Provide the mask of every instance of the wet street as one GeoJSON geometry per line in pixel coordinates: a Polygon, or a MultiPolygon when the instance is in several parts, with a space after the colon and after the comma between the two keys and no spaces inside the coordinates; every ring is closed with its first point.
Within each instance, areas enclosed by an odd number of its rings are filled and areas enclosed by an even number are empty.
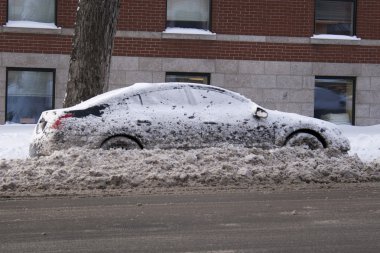
{"type": "Polygon", "coordinates": [[[0,199],[0,252],[118,252],[379,252],[380,244],[380,186],[366,188],[332,189],[262,192],[236,191],[232,193],[223,192],[191,193],[132,194],[116,197],[77,197],[0,199]]]}

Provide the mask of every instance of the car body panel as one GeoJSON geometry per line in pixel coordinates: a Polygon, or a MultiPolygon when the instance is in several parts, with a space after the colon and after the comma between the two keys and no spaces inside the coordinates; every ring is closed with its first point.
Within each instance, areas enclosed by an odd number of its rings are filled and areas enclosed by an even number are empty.
{"type": "Polygon", "coordinates": [[[51,154],[55,150],[63,149],[75,146],[84,146],[90,148],[98,148],[108,139],[114,136],[124,136],[134,139],[141,147],[150,149],[155,148],[198,148],[222,145],[226,143],[248,147],[264,145],[281,146],[285,145],[288,137],[296,131],[305,130],[314,132],[324,139],[326,146],[338,148],[342,150],[349,150],[348,142],[333,124],[308,117],[264,109],[248,99],[236,93],[217,87],[205,85],[184,83],[161,83],[159,84],[139,84],[106,93],[69,108],[47,111],[42,113],[30,147],[30,155],[34,156],[51,154]],[[256,114],[258,107],[263,112],[267,112],[268,117],[263,117],[256,114]]]}

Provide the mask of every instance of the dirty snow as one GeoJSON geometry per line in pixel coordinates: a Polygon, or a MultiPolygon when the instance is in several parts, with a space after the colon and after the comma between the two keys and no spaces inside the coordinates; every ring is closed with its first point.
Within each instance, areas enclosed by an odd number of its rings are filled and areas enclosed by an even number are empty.
{"type": "Polygon", "coordinates": [[[343,155],[335,150],[312,151],[300,148],[281,148],[269,150],[254,148],[241,148],[234,146],[227,147],[187,150],[133,150],[127,151],[119,150],[96,150],[72,149],[54,152],[51,156],[22,160],[0,160],[0,194],[45,192],[63,194],[68,191],[80,192],[90,190],[135,189],[147,188],[194,187],[244,187],[266,185],[296,185],[308,183],[320,183],[324,184],[339,183],[380,182],[380,163],[365,164],[356,156],[343,155]]]}
{"type": "Polygon", "coordinates": [[[340,126],[344,134],[349,138],[352,148],[349,154],[343,155],[335,150],[310,151],[299,148],[282,148],[267,150],[256,148],[244,148],[233,146],[188,150],[133,150],[129,151],[117,150],[88,150],[79,148],[55,152],[50,156],[31,159],[27,157],[28,144],[33,131],[34,125],[16,125],[0,125],[0,196],[30,194],[65,194],[72,192],[76,194],[84,191],[125,190],[153,188],[190,187],[246,187],[266,185],[272,186],[279,185],[325,184],[371,182],[380,182],[380,125],[367,127],[340,126]]]}

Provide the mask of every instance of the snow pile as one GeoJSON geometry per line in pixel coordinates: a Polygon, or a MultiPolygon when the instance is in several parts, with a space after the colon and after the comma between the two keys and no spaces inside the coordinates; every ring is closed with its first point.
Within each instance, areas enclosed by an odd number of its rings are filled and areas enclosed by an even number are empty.
{"type": "Polygon", "coordinates": [[[7,124],[9,125],[4,125],[0,126],[0,158],[11,159],[23,159],[29,157],[29,144],[31,140],[33,131],[35,125],[7,124]]]}
{"type": "Polygon", "coordinates": [[[63,194],[69,191],[79,192],[88,190],[139,189],[149,188],[188,187],[241,187],[267,185],[296,185],[302,183],[339,183],[380,182],[380,163],[365,164],[356,156],[343,155],[335,150],[328,149],[320,151],[313,151],[300,148],[282,148],[267,150],[255,148],[241,148],[234,146],[225,147],[189,150],[132,150],[128,151],[120,150],[95,150],[73,149],[55,152],[50,156],[37,159],[13,160],[0,160],[0,194],[25,193],[31,194],[41,192],[63,194]]]}
{"type": "Polygon", "coordinates": [[[380,161],[380,125],[368,126],[362,126],[364,127],[356,126],[346,126],[343,125],[339,126],[342,131],[343,135],[344,135],[350,140],[351,149],[349,152],[350,155],[354,155],[357,154],[362,160],[367,162],[374,161],[380,161]]]}

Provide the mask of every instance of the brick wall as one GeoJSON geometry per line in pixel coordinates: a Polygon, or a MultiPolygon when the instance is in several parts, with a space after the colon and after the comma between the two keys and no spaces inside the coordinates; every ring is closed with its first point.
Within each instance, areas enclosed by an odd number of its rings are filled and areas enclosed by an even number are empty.
{"type": "Polygon", "coordinates": [[[59,54],[70,54],[72,45],[72,37],[68,36],[54,35],[42,35],[28,34],[6,33],[0,33],[0,51],[5,52],[33,53],[59,54]]]}
{"type": "Polygon", "coordinates": [[[5,25],[7,17],[7,2],[6,0],[2,0],[1,2],[0,0],[0,25],[5,25]]]}
{"type": "MultiPolygon", "coordinates": [[[[212,31],[219,34],[263,35],[272,36],[286,36],[309,37],[313,34],[314,26],[314,4],[315,0],[212,0],[212,31]]],[[[160,32],[165,30],[166,14],[166,0],[121,0],[121,7],[118,25],[119,30],[160,32]]],[[[375,39],[380,40],[380,0],[361,0],[357,2],[357,36],[363,39],[375,39]]],[[[57,20],[58,26],[65,28],[70,28],[74,27],[75,18],[78,0],[57,0],[57,20]]],[[[6,0],[0,1],[0,24],[6,24],[6,0]]]]}
{"type": "MultiPolygon", "coordinates": [[[[327,62],[356,63],[373,63],[380,64],[380,47],[376,46],[359,46],[296,44],[266,43],[239,42],[223,41],[212,41],[169,39],[124,38],[117,37],[115,41],[114,51],[114,55],[121,56],[169,57],[186,58],[213,59],[253,60],[264,61],[296,61],[327,62]]],[[[0,51],[9,52],[32,53],[61,54],[69,54],[71,51],[72,38],[69,36],[51,35],[18,34],[14,33],[2,33],[0,36],[0,51]]]]}
{"type": "Polygon", "coordinates": [[[73,28],[74,26],[76,14],[76,10],[78,5],[78,0],[57,0],[57,25],[58,27],[67,28],[73,28]]]}
{"type": "Polygon", "coordinates": [[[331,45],[293,44],[267,43],[238,42],[218,41],[171,40],[163,39],[134,39],[118,38],[115,43],[114,55],[170,57],[210,59],[222,59],[272,61],[298,61],[350,63],[380,63],[380,47],[374,46],[353,46],[331,45]]]}
{"type": "Polygon", "coordinates": [[[140,1],[132,0],[121,0],[121,6],[119,18],[118,23],[118,29],[122,30],[139,31],[150,31],[161,32],[165,30],[166,14],[166,0],[138,0],[140,1]]]}
{"type": "Polygon", "coordinates": [[[373,39],[380,40],[380,0],[358,0],[357,3],[358,4],[357,9],[357,34],[359,38],[366,39],[373,39]]]}
{"type": "Polygon", "coordinates": [[[213,17],[212,28],[213,32],[224,34],[264,35],[291,36],[311,36],[313,32],[314,16],[314,0],[220,0],[218,1],[213,1],[213,17]]]}

